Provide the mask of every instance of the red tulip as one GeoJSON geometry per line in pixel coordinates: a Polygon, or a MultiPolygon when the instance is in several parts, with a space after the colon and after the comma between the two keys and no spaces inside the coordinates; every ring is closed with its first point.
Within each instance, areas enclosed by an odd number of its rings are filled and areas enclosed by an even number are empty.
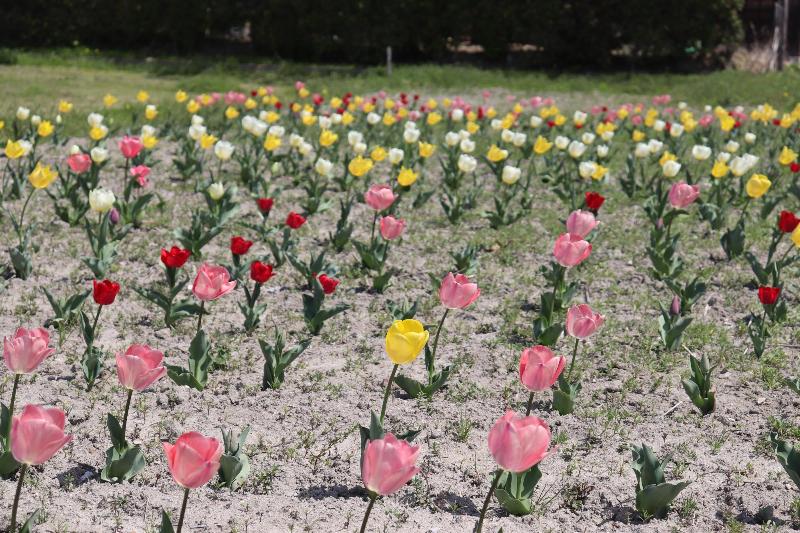
{"type": "Polygon", "coordinates": [[[498,465],[505,470],[516,473],[524,472],[537,464],[548,455],[547,451],[550,444],[551,434],[549,427],[544,421],[534,416],[521,417],[512,411],[508,411],[505,415],[498,419],[490,431],[488,438],[488,445],[491,453],[498,465]]]}
{"type": "Polygon", "coordinates": [[[268,214],[271,210],[275,201],[271,198],[266,197],[264,198],[258,198],[256,201],[259,211],[263,214],[268,214]]]}
{"type": "Polygon", "coordinates": [[[105,279],[99,282],[96,280],[93,281],[93,298],[98,305],[108,305],[113,304],[121,286],[118,283],[105,279]]]}
{"type": "Polygon", "coordinates": [[[186,262],[191,254],[191,252],[187,249],[183,249],[174,245],[171,249],[168,250],[161,248],[161,261],[166,267],[176,269],[182,267],[186,262]]]}
{"type": "Polygon", "coordinates": [[[204,436],[197,432],[188,432],[180,436],[174,444],[162,443],[170,471],[176,483],[187,489],[193,489],[201,487],[213,478],[219,469],[223,446],[217,439],[204,436]]]}
{"type": "Polygon", "coordinates": [[[792,233],[795,229],[800,223],[800,218],[797,217],[793,212],[784,210],[780,212],[778,223],[778,227],[782,233],[792,233]]]}
{"type": "Polygon", "coordinates": [[[30,329],[18,328],[13,337],[4,337],[3,342],[3,358],[8,369],[15,374],[30,374],[40,365],[43,360],[53,354],[56,350],[49,348],[49,335],[47,330],[43,328],[34,328],[30,329]]]}
{"type": "Polygon", "coordinates": [[[48,460],[73,438],[69,435],[64,434],[65,416],[62,410],[54,407],[50,408],[34,405],[26,405],[22,412],[12,418],[10,436],[10,447],[12,455],[18,462],[28,465],[40,465],[48,460]]]}
{"type": "Polygon", "coordinates": [[[781,292],[781,287],[760,286],[758,290],[758,295],[760,302],[764,305],[774,305],[777,301],[781,292]]]}
{"type": "Polygon", "coordinates": [[[585,193],[585,203],[587,208],[593,212],[597,212],[604,203],[605,199],[602,195],[596,192],[589,191],[585,193]]]}
{"type": "Polygon", "coordinates": [[[330,277],[325,274],[321,274],[317,277],[322,287],[325,294],[332,294],[340,282],[340,281],[330,277]]]}
{"type": "Polygon", "coordinates": [[[796,162],[792,162],[790,165],[790,169],[792,173],[796,173],[800,172],[800,163],[796,162]]]}
{"type": "Polygon", "coordinates": [[[115,354],[118,378],[123,387],[130,390],[142,391],[167,373],[167,369],[163,365],[164,354],[143,344],[133,344],[123,354],[115,354]]]}
{"type": "Polygon", "coordinates": [[[233,255],[238,256],[246,254],[254,242],[247,240],[240,236],[234,236],[231,240],[230,249],[233,255]]]}
{"type": "Polygon", "coordinates": [[[531,348],[527,348],[522,352],[519,365],[519,369],[520,379],[523,385],[530,391],[542,391],[551,387],[559,377],[565,366],[566,358],[562,356],[555,356],[551,350],[545,346],[540,345],[531,348]]]}
{"type": "Polygon", "coordinates": [[[273,273],[273,269],[272,265],[266,264],[259,261],[252,261],[250,269],[250,275],[251,279],[257,283],[265,283],[272,277],[273,273]]]}
{"type": "Polygon", "coordinates": [[[286,221],[286,225],[293,229],[297,229],[303,225],[306,221],[306,218],[299,214],[292,211],[288,215],[286,221]]]}

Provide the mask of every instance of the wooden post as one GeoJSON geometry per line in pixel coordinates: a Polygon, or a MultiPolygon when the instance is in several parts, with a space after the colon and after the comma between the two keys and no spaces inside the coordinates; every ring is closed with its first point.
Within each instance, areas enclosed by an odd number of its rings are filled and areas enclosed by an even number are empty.
{"type": "Polygon", "coordinates": [[[391,77],[392,75],[392,47],[387,45],[386,50],[386,59],[387,73],[387,77],[391,77]]]}

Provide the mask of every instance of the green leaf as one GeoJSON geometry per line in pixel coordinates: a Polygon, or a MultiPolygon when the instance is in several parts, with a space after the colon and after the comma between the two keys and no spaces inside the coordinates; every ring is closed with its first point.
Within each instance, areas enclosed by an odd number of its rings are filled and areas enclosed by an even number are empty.
{"type": "Polygon", "coordinates": [[[30,533],[37,522],[41,513],[41,509],[38,509],[32,513],[22,526],[18,533],[30,533]]]}
{"type": "Polygon", "coordinates": [[[397,385],[412,398],[417,398],[422,395],[424,384],[412,378],[401,375],[397,375],[394,380],[397,385]]]}
{"type": "Polygon", "coordinates": [[[124,450],[128,446],[121,426],[118,420],[111,414],[107,414],[107,424],[112,442],[114,447],[119,450],[124,450]]]}
{"type": "Polygon", "coordinates": [[[797,451],[794,446],[780,439],[773,433],[770,438],[776,457],[778,461],[795,484],[800,490],[800,455],[797,451]]]}
{"type": "Polygon", "coordinates": [[[146,462],[139,446],[120,448],[113,446],[106,451],[106,467],[101,471],[100,476],[103,481],[119,483],[129,480],[142,470],[146,466],[146,462]]]}
{"type": "Polygon", "coordinates": [[[683,481],[676,483],[668,483],[666,482],[654,485],[648,485],[638,492],[636,496],[636,507],[639,512],[646,516],[653,516],[657,518],[661,518],[665,517],[669,509],[671,502],[677,497],[680,492],[691,483],[683,481]]]}
{"type": "Polygon", "coordinates": [[[166,511],[162,510],[162,520],[160,526],[159,533],[175,533],[169,516],[166,511]]]}

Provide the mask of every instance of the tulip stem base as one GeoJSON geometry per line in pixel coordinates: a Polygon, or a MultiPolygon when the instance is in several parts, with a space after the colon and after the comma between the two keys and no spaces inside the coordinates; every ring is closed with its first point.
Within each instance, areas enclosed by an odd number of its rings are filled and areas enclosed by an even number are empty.
{"type": "Polygon", "coordinates": [[[20,466],[18,482],[16,489],[14,501],[13,505],[10,525],[9,532],[16,532],[17,518],[18,506],[24,479],[28,465],[24,463],[20,466]]]}
{"type": "Polygon", "coordinates": [[[361,524],[360,533],[365,533],[370,515],[375,503],[377,499],[377,495],[371,495],[370,500],[361,524]]]}
{"type": "Polygon", "coordinates": [[[182,528],[184,520],[189,494],[190,488],[185,488],[181,509],[177,526],[176,533],[181,533],[182,528]]]}
{"type": "Polygon", "coordinates": [[[383,399],[380,415],[380,421],[382,425],[386,410],[394,378],[399,366],[398,364],[394,364],[394,365],[388,380],[383,399]]]}
{"type": "Polygon", "coordinates": [[[569,381],[570,377],[571,377],[575,362],[578,350],[580,339],[576,338],[575,341],[574,347],[570,364],[567,375],[567,381],[569,381]]]}
{"type": "Polygon", "coordinates": [[[486,512],[491,501],[493,495],[501,477],[503,470],[499,468],[496,473],[489,491],[484,501],[483,505],[478,522],[475,529],[474,533],[481,533],[486,512]]]}

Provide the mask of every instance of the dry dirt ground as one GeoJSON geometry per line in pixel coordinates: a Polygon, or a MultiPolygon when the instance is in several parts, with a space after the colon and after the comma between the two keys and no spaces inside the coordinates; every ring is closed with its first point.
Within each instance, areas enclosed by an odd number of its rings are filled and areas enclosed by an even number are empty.
{"type": "MultiPolygon", "coordinates": [[[[352,248],[329,258],[340,267],[342,282],[331,301],[349,303],[352,309],[330,321],[292,368],[281,390],[260,391],[262,358],[257,341],[276,325],[292,342],[307,336],[302,321],[301,278],[287,263],[268,284],[266,320],[253,336],[242,333],[239,290],[212,304],[205,324],[217,353],[230,356],[226,367],[214,370],[203,393],[164,380],[134,398],[128,432],[145,449],[148,467],[128,484],[102,484],[96,475],[110,442],[105,425],[106,413],[120,414],[125,399],[108,356],[105,373],[93,391],[86,393],[78,361],[84,347],[77,327],[34,377],[23,379],[17,402],[53,404],[65,409],[73,442],[26,480],[20,509],[24,516],[41,506],[45,519],[39,531],[157,531],[162,507],[175,515],[182,495],[169,473],[160,444],[190,430],[218,436],[223,428],[252,427],[246,450],[253,468],[248,481],[236,492],[210,485],[191,492],[186,531],[264,532],[357,530],[368,501],[360,481],[358,424],[367,424],[370,409],[377,410],[391,366],[383,350],[383,336],[390,323],[387,301],[419,300],[418,318],[433,325],[442,312],[427,275],[452,269],[451,253],[469,242],[481,247],[477,276],[482,295],[472,307],[451,314],[440,342],[440,364],[456,365],[450,384],[429,400],[413,400],[394,389],[385,426],[394,432],[420,428],[421,473],[401,492],[380,500],[373,511],[370,531],[459,533],[472,530],[495,467],[486,445],[487,431],[505,409],[523,410],[527,398],[515,371],[520,351],[531,343],[531,325],[544,283],[538,267],[547,263],[568,208],[540,184],[532,213],[511,227],[493,231],[475,210],[456,226],[449,224],[435,198],[418,210],[402,209],[409,231],[392,249],[389,264],[401,270],[383,296],[371,292],[352,248]]],[[[745,261],[725,262],[716,236],[693,216],[678,225],[685,236],[680,249],[688,264],[708,280],[709,290],[696,307],[696,320],[685,335],[685,351],[664,352],[656,335],[657,302],[669,302],[668,291],[646,274],[646,219],[640,207],[620,194],[613,178],[600,190],[608,196],[591,258],[573,274],[583,283],[578,297],[606,316],[602,330],[588,341],[577,364],[584,384],[575,414],[560,416],[550,409],[550,394],[538,395],[533,412],[551,424],[558,451],[543,462],[535,513],[522,519],[508,515],[493,501],[484,531],[751,531],[788,528],[798,520],[790,508],[799,494],[765,445],[773,416],[783,420],[782,429],[797,438],[798,398],[782,381],[796,372],[799,336],[795,271],[786,274],[790,318],[761,361],[754,358],[745,332],[744,319],[759,308],[745,261]],[[666,519],[642,522],[635,512],[630,445],[648,442],[660,456],[671,456],[666,478],[691,480],[666,519]],[[688,372],[687,352],[708,355],[717,367],[718,411],[704,418],[692,407],[679,382],[688,372]],[[759,525],[759,509],[774,508],[774,527],[759,525]]],[[[150,209],[143,228],[126,237],[110,277],[123,285],[116,303],[103,312],[98,345],[110,355],[137,341],[164,350],[169,364],[183,364],[195,324],[185,320],[174,332],[164,326],[159,310],[133,293],[132,287],[162,280],[158,250],[175,243],[171,230],[188,222],[189,208],[202,202],[188,184],[169,180],[174,171],[165,163],[153,169],[153,185],[165,198],[164,210],[150,209]]],[[[17,326],[39,326],[52,316],[42,286],[61,296],[91,286],[91,275],[79,258],[91,253],[82,228],[71,228],[53,218],[51,205],[42,193],[34,202],[35,235],[34,274],[26,281],[10,278],[1,286],[0,333],[11,334],[17,326]]],[[[338,208],[315,216],[300,231],[300,257],[319,249],[336,222],[338,208]]],[[[207,261],[229,263],[229,237],[247,231],[231,225],[205,249],[207,261]]],[[[278,223],[297,205],[302,191],[287,190],[277,199],[272,221],[278,223]]],[[[372,213],[361,203],[352,212],[357,239],[366,240],[372,213]]],[[[0,508],[10,509],[15,481],[0,481],[0,508]]],[[[763,251],[768,230],[751,224],[750,245],[763,251]]],[[[106,169],[103,182],[119,192],[121,168],[106,169]]],[[[254,205],[241,190],[243,217],[256,217],[254,205]]],[[[8,401],[12,377],[2,373],[0,397],[8,401]]],[[[268,246],[259,241],[247,257],[269,256],[268,246]]],[[[403,371],[420,378],[424,371],[421,358],[403,371]]],[[[567,356],[571,344],[562,338],[556,350],[567,356]]],[[[368,179],[379,181],[386,169],[378,166],[368,179]]],[[[198,263],[190,260],[186,270],[193,276],[198,263]]],[[[5,242],[13,241],[6,219],[5,242]]],[[[423,178],[434,183],[435,171],[423,178]]]]}

